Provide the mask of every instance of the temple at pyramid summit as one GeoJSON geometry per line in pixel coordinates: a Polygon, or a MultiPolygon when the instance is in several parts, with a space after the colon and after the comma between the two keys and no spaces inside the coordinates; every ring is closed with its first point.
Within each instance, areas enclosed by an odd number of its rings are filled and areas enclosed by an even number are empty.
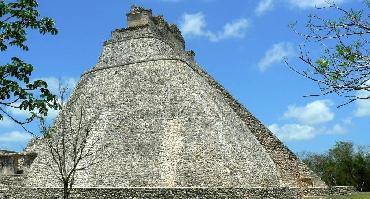
{"type": "MultiPolygon", "coordinates": [[[[128,28],[113,30],[111,39],[105,42],[101,54],[96,65],[84,73],[68,102],[56,120],[53,129],[65,129],[65,117],[70,125],[77,126],[83,118],[90,130],[85,150],[91,152],[94,164],[84,158],[80,163],[85,168],[75,174],[71,198],[243,198],[302,198],[306,196],[319,196],[337,193],[346,193],[351,191],[350,187],[329,187],[314,173],[267,128],[196,63],[194,51],[185,51],[185,41],[176,25],[168,24],[162,16],[154,16],[151,10],[133,6],[127,16],[128,28]]],[[[0,155],[0,161],[7,163],[0,170],[0,198],[53,198],[60,193],[63,186],[58,178],[58,169],[54,163],[46,140],[51,138],[33,140],[22,154],[11,153],[0,155]]],[[[70,130],[65,139],[73,144],[74,131],[70,130]]],[[[48,135],[57,139],[60,134],[48,135]]]]}

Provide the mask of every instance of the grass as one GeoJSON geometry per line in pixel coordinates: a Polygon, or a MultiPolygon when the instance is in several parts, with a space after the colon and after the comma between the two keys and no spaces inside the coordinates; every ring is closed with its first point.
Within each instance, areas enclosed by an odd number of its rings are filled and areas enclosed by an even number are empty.
{"type": "Polygon", "coordinates": [[[326,198],[329,199],[370,199],[370,192],[365,192],[361,193],[356,193],[349,196],[333,196],[326,198]]]}

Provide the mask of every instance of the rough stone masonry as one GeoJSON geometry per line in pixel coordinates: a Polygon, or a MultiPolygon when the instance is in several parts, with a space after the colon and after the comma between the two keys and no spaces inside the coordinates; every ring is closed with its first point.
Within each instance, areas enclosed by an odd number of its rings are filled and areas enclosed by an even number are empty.
{"type": "MultiPolygon", "coordinates": [[[[151,10],[134,6],[128,16],[128,27],[112,31],[112,38],[104,43],[103,51],[96,66],[83,74],[64,111],[65,115],[76,115],[82,106],[86,116],[93,125],[92,132],[88,144],[98,140],[100,146],[107,144],[111,146],[97,156],[102,161],[84,171],[77,173],[75,188],[72,192],[72,197],[79,198],[299,198],[309,195],[323,195],[341,191],[345,193],[351,192],[351,188],[329,188],[310,170],[276,137],[257,119],[239,103],[218,83],[203,70],[194,60],[194,52],[185,50],[185,41],[176,25],[169,25],[162,16],[153,16],[151,10]]],[[[60,184],[54,174],[47,165],[51,158],[43,141],[39,140],[27,148],[27,152],[37,155],[27,172],[23,174],[21,185],[18,178],[13,185],[5,186],[0,193],[0,197],[19,198],[53,198],[60,196],[60,184]]],[[[60,116],[56,121],[55,128],[60,128],[61,122],[60,116]]]]}

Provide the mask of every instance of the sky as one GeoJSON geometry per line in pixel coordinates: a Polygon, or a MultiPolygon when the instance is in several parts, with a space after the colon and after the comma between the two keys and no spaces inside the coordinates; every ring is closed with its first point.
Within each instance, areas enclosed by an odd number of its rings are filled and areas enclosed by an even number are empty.
{"type": "MultiPolygon", "coordinates": [[[[336,107],[346,101],[342,98],[332,95],[321,97],[303,97],[307,95],[319,93],[317,85],[291,71],[284,62],[285,58],[293,66],[300,66],[304,64],[298,60],[299,45],[303,43],[303,39],[289,28],[289,24],[296,22],[303,29],[309,14],[319,12],[314,6],[326,6],[326,0],[230,0],[226,1],[216,0],[131,0],[127,1],[111,0],[98,1],[94,0],[57,0],[53,1],[39,0],[39,8],[41,15],[53,18],[60,33],[56,36],[42,36],[30,30],[27,43],[31,51],[25,52],[12,48],[5,53],[0,53],[0,64],[6,64],[12,56],[18,56],[36,67],[32,79],[42,79],[48,82],[52,91],[57,92],[59,82],[72,88],[76,85],[82,73],[94,67],[102,50],[102,43],[110,38],[111,30],[127,27],[126,16],[133,4],[153,9],[153,15],[163,15],[169,23],[177,24],[186,40],[186,50],[195,50],[197,63],[218,81],[241,103],[271,130],[294,152],[298,153],[306,151],[322,153],[328,150],[338,141],[350,141],[358,145],[370,145],[370,101],[361,101],[352,103],[341,108],[336,107]]],[[[22,151],[32,137],[8,119],[0,122],[0,149],[22,151]]],[[[367,9],[361,0],[335,0],[336,4],[345,8],[367,9]]],[[[12,111],[12,115],[22,118],[28,113],[20,111],[12,111]]],[[[28,126],[34,133],[39,130],[37,122],[28,126]]],[[[324,16],[329,18],[337,16],[335,12],[327,11],[324,16]]],[[[58,113],[53,110],[47,120],[52,121],[58,113]]],[[[318,47],[310,47],[310,51],[317,53],[321,51],[318,47]]]]}

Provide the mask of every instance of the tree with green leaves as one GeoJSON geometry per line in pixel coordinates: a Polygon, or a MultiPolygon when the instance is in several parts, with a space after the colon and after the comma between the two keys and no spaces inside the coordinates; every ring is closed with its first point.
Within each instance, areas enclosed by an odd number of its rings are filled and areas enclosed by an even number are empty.
{"type": "MultiPolygon", "coordinates": [[[[7,117],[23,127],[23,129],[30,133],[24,125],[39,117],[46,117],[49,109],[58,109],[59,106],[55,95],[50,92],[46,82],[41,80],[31,81],[31,77],[34,67],[17,57],[12,57],[8,64],[0,65],[0,121],[7,117]],[[29,111],[30,115],[24,120],[18,119],[11,114],[11,109],[16,109],[29,111]]],[[[55,35],[58,33],[53,20],[47,17],[41,17],[37,9],[38,5],[37,0],[18,0],[12,1],[0,0],[0,52],[6,51],[11,47],[17,47],[25,51],[29,50],[27,43],[27,31],[32,29],[37,31],[43,35],[48,33],[55,35]]]]}
{"type": "Polygon", "coordinates": [[[330,186],[352,186],[356,187],[358,191],[370,191],[370,148],[362,147],[356,147],[350,142],[337,142],[327,153],[321,154],[307,153],[303,155],[302,159],[313,171],[319,175],[322,180],[326,182],[330,186]]]}
{"type": "Polygon", "coordinates": [[[303,31],[297,30],[297,23],[291,25],[295,32],[304,38],[305,43],[300,46],[300,52],[299,59],[304,63],[302,67],[293,66],[287,62],[288,66],[297,73],[317,83],[321,93],[309,96],[319,96],[331,94],[336,94],[345,98],[345,102],[340,106],[348,104],[356,100],[370,100],[370,65],[369,46],[370,26],[369,19],[370,15],[369,11],[370,5],[370,1],[365,1],[363,10],[344,9],[334,4],[321,8],[317,8],[317,13],[310,15],[303,31]],[[335,19],[325,17],[329,11],[339,16],[335,19]],[[323,50],[322,54],[309,50],[318,48],[323,50]]]}

